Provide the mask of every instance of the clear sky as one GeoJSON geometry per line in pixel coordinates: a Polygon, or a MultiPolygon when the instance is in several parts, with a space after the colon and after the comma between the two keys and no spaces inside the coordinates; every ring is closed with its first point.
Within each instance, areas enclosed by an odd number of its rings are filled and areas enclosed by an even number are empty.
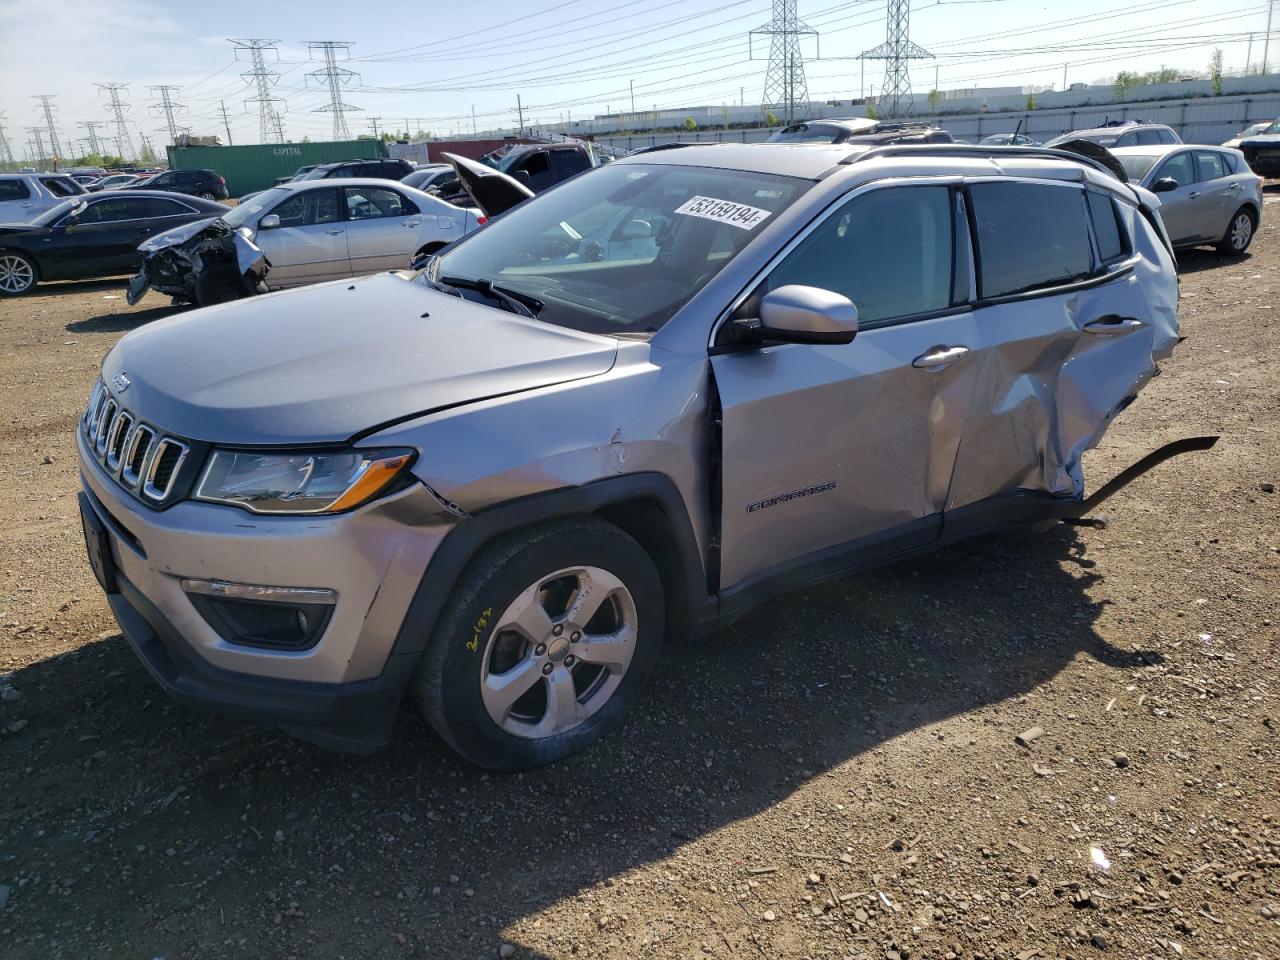
{"type": "MultiPolygon", "coordinates": [[[[60,139],[84,137],[82,121],[108,118],[95,82],[126,82],[131,123],[162,145],[163,119],[151,109],[153,84],[179,85],[173,99],[189,108],[179,119],[196,134],[225,133],[219,108],[225,102],[235,143],[258,143],[260,123],[241,72],[250,68],[246,54],[237,62],[230,37],[279,39],[279,55],[269,54],[288,138],[328,139],[330,116],[312,111],[328,102],[328,92],[305,74],[321,65],[309,59],[305,40],[349,41],[352,77],[342,96],[361,111],[347,115],[352,136],[371,131],[371,117],[384,129],[470,130],[473,106],[478,129],[515,124],[517,93],[525,106],[525,121],[551,122],[631,109],[633,82],[635,109],[760,101],[767,55],[767,38],[748,41],[748,31],[771,19],[770,0],[493,0],[473,9],[469,4],[367,4],[338,0],[173,0],[71,0],[0,0],[0,120],[16,154],[29,138],[25,128],[41,122],[35,94],[53,94],[60,139]]],[[[911,63],[914,91],[980,86],[1062,85],[1065,69],[1067,82],[1103,81],[1119,70],[1205,70],[1214,47],[1222,49],[1227,71],[1242,72],[1252,31],[1252,63],[1261,65],[1268,3],[1257,0],[914,0],[911,38],[937,57],[911,63]]],[[[884,65],[853,58],[885,40],[885,0],[799,0],[800,17],[822,34],[803,43],[811,99],[848,98],[876,91],[884,65]]],[[[1280,62],[1280,13],[1273,26],[1272,69],[1280,62]]]]}

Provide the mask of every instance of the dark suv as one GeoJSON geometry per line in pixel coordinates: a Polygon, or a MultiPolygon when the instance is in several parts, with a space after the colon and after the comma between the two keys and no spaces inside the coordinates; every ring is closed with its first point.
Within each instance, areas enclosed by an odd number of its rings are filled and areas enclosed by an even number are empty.
{"type": "Polygon", "coordinates": [[[570,143],[553,145],[531,144],[514,146],[499,158],[490,161],[491,165],[529,187],[534,194],[595,166],[593,158],[583,145],[570,143]]]}
{"type": "Polygon", "coordinates": [[[229,195],[225,180],[212,169],[188,169],[186,170],[171,170],[160,173],[142,182],[125,188],[129,190],[160,190],[186,194],[213,201],[227,199],[229,195]]]}
{"type": "Polygon", "coordinates": [[[394,158],[385,159],[362,159],[319,165],[304,175],[295,179],[310,180],[332,178],[372,178],[399,181],[415,170],[414,165],[406,160],[394,158]]]}

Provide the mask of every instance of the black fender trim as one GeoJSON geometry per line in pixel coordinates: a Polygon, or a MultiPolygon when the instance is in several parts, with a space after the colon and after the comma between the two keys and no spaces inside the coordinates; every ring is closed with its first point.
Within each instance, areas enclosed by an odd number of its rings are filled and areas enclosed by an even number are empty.
{"type": "Polygon", "coordinates": [[[468,564],[489,542],[514,530],[562,517],[597,513],[615,505],[646,500],[655,502],[669,523],[678,558],[678,581],[684,594],[686,620],[704,622],[714,618],[714,600],[707,597],[705,573],[687,508],[674,483],[664,474],[648,472],[603,479],[579,486],[563,488],[507,502],[477,512],[448,533],[432,558],[415,593],[396,638],[386,669],[391,670],[402,657],[416,659],[426,647],[443,609],[468,564]]]}

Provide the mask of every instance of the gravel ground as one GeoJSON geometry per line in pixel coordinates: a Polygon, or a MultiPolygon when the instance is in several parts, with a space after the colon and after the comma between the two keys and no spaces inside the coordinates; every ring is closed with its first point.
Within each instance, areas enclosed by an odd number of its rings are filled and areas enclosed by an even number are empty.
{"type": "Polygon", "coordinates": [[[125,332],[171,311],[155,294],[129,310],[120,281],[54,285],[0,308],[0,678],[0,954],[7,958],[470,957],[1061,958],[1280,958],[1280,667],[1280,320],[1280,229],[1266,223],[1247,258],[1228,262],[1207,251],[1183,256],[1184,344],[1087,461],[1094,487],[1156,445],[1183,436],[1221,432],[1219,447],[1162,465],[1109,502],[1106,529],[1061,527],[1040,537],[990,539],[774,601],[709,639],[670,652],[644,701],[617,734],[587,753],[537,773],[494,777],[462,764],[406,706],[391,750],[367,759],[328,754],[276,733],[170,704],[127,649],[83,560],[72,433],[103,353],[125,332]]]}

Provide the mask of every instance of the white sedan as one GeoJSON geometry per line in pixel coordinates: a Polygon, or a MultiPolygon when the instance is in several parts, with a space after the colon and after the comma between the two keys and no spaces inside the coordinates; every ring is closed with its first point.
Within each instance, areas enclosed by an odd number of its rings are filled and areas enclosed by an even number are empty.
{"type": "Polygon", "coordinates": [[[253,195],[222,218],[263,250],[271,264],[266,283],[270,290],[406,267],[418,254],[434,252],[486,222],[480,211],[456,206],[397,182],[380,179],[337,178],[284,184],[253,195]]]}

